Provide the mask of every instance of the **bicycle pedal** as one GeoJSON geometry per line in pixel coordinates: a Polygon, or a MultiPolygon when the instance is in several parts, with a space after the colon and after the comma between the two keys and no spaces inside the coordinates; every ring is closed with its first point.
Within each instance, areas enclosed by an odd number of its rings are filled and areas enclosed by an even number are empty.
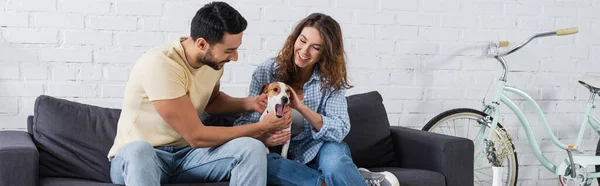
{"type": "Polygon", "coordinates": [[[581,148],[575,148],[574,146],[570,145],[569,145],[567,149],[567,151],[568,151],[579,154],[583,154],[584,152],[585,151],[581,148]]]}

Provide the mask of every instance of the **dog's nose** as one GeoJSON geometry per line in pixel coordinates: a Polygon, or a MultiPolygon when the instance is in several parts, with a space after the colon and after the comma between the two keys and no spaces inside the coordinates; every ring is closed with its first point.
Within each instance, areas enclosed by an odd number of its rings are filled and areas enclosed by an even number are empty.
{"type": "Polygon", "coordinates": [[[288,97],[282,97],[282,102],[283,104],[287,104],[288,100],[289,102],[288,97]]]}

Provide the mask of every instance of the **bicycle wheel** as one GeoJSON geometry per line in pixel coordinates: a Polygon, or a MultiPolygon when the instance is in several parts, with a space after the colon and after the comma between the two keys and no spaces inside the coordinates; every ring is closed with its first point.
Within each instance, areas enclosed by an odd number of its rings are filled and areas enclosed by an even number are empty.
{"type": "MultiPolygon", "coordinates": [[[[453,136],[466,138],[474,141],[477,136],[483,134],[479,132],[481,128],[479,127],[486,127],[488,131],[491,126],[480,124],[477,120],[485,118],[488,115],[480,111],[468,108],[459,108],[443,112],[433,118],[424,126],[422,130],[432,132],[453,136]]],[[[503,167],[504,167],[502,181],[508,186],[515,186],[517,181],[518,173],[518,166],[517,155],[512,141],[501,135],[499,135],[506,131],[499,122],[493,135],[492,136],[492,140],[496,145],[503,140],[507,140],[506,144],[510,144],[509,147],[512,151],[502,163],[503,167]]],[[[491,165],[485,155],[485,144],[481,143],[475,151],[474,174],[474,185],[491,185],[493,172],[492,171],[491,165]]]]}

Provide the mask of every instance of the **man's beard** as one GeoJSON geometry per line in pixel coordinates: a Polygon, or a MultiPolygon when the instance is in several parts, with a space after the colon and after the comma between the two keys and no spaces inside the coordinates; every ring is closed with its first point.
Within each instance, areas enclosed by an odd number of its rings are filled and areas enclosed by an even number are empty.
{"type": "Polygon", "coordinates": [[[197,58],[198,63],[209,66],[215,70],[219,70],[223,67],[219,67],[220,62],[214,60],[213,57],[212,53],[212,49],[209,49],[204,55],[198,54],[196,58],[197,58]]]}

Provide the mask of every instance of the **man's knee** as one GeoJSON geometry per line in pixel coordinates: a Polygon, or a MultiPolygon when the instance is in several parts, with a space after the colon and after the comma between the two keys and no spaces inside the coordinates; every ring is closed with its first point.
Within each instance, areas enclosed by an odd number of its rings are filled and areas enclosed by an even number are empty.
{"type": "Polygon", "coordinates": [[[256,139],[248,137],[242,137],[231,140],[230,142],[233,148],[237,148],[239,152],[244,153],[261,153],[262,155],[266,156],[266,148],[264,144],[260,141],[256,139]]]}
{"type": "Polygon", "coordinates": [[[136,140],[138,141],[133,141],[122,146],[117,153],[117,156],[124,158],[131,158],[136,157],[135,159],[139,159],[138,157],[152,156],[156,153],[153,146],[147,142],[142,140],[136,140]]]}

